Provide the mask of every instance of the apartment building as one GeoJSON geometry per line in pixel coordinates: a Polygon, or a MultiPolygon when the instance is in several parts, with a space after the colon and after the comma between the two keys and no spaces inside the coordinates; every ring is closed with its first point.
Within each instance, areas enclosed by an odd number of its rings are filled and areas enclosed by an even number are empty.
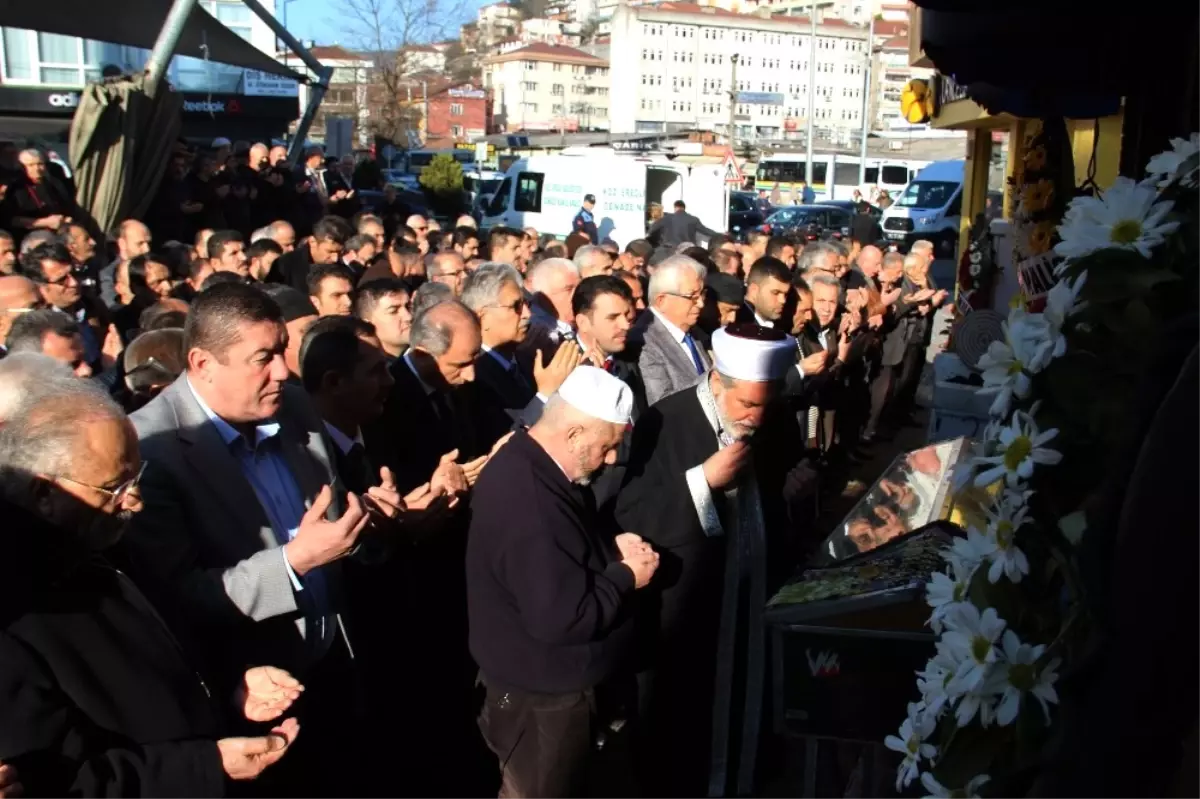
{"type": "Polygon", "coordinates": [[[728,132],[732,108],[737,139],[800,139],[807,127],[810,69],[815,70],[814,126],[851,132],[861,129],[868,60],[868,29],[828,17],[817,25],[815,59],[810,48],[811,22],[805,18],[773,17],[768,13],[744,14],[682,2],[666,2],[651,6],[619,6],[612,19],[610,120],[613,130],[621,132],[673,132],[694,128],[728,132]]]}
{"type": "Polygon", "coordinates": [[[493,121],[498,130],[507,132],[522,131],[549,131],[608,130],[610,116],[609,63],[601,58],[571,47],[535,42],[530,44],[488,57],[483,64],[484,87],[491,95],[493,121]]]}
{"type": "Polygon", "coordinates": [[[888,38],[878,45],[876,73],[874,83],[876,93],[876,107],[875,128],[880,129],[907,128],[911,126],[902,118],[900,100],[904,86],[914,78],[932,79],[933,69],[909,66],[909,37],[905,35],[888,38]]]}
{"type": "Polygon", "coordinates": [[[520,27],[521,15],[518,9],[503,1],[482,6],[477,10],[476,28],[474,38],[477,49],[482,52],[489,52],[501,42],[516,35],[520,27]]]}

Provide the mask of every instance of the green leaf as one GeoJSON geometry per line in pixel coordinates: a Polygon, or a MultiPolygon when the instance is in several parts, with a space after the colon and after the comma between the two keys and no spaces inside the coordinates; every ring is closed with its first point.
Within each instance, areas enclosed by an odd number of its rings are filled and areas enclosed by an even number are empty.
{"type": "Polygon", "coordinates": [[[1129,277],[1130,286],[1139,293],[1146,293],[1162,284],[1182,280],[1181,276],[1167,269],[1145,269],[1133,272],[1129,277]]]}

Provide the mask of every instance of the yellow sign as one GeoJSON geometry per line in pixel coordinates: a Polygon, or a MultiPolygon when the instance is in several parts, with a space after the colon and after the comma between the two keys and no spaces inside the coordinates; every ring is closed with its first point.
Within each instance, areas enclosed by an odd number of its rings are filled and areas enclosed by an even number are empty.
{"type": "Polygon", "coordinates": [[[913,79],[906,84],[901,94],[901,109],[903,118],[911,124],[918,124],[926,122],[932,117],[934,101],[933,94],[927,81],[920,79],[913,79]]]}

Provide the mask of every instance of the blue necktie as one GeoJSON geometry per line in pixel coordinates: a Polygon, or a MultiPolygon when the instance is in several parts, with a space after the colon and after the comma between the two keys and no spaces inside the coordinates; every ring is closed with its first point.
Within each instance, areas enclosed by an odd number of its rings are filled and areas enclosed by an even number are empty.
{"type": "Polygon", "coordinates": [[[683,340],[691,355],[697,374],[702,374],[706,371],[693,338],[689,334],[685,334],[683,340]]]}

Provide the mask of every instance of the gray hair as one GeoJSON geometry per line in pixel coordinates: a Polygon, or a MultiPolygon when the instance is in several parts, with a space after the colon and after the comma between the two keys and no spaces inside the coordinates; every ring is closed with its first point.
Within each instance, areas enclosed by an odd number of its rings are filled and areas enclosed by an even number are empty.
{"type": "Polygon", "coordinates": [[[250,237],[250,243],[255,243],[261,240],[270,239],[272,238],[272,225],[261,227],[253,231],[250,237]]]}
{"type": "Polygon", "coordinates": [[[107,419],[124,420],[126,414],[99,383],[49,371],[38,373],[39,387],[24,394],[0,427],[0,484],[8,497],[20,501],[33,475],[68,476],[78,455],[77,446],[80,434],[90,422],[107,419]]]}
{"type": "Polygon", "coordinates": [[[521,287],[521,275],[515,268],[508,264],[496,262],[486,262],[469,274],[464,284],[460,301],[478,315],[484,308],[497,302],[500,293],[507,284],[512,283],[519,291],[521,287]]]}
{"type": "Polygon", "coordinates": [[[13,323],[8,334],[6,344],[9,353],[42,353],[44,339],[51,334],[66,338],[71,338],[82,333],[80,326],[72,317],[56,309],[38,309],[21,314],[13,323]]]}
{"type": "Polygon", "coordinates": [[[361,233],[365,225],[373,223],[383,226],[382,218],[373,214],[364,214],[359,217],[356,228],[357,232],[361,233]]]}
{"type": "Polygon", "coordinates": [[[34,401],[48,393],[52,393],[60,378],[67,380],[79,380],[66,364],[38,352],[10,352],[0,363],[0,426],[24,404],[34,401]]]}
{"type": "Polygon", "coordinates": [[[36,157],[38,160],[45,161],[46,157],[42,150],[36,147],[29,147],[20,151],[18,155],[18,160],[22,157],[36,157]]]}
{"type": "Polygon", "coordinates": [[[20,255],[23,255],[34,248],[44,244],[58,243],[62,241],[61,237],[54,231],[43,229],[39,229],[28,232],[22,241],[20,248],[20,255]]]}
{"type": "Polygon", "coordinates": [[[410,347],[419,348],[435,356],[443,355],[451,346],[455,330],[455,317],[461,322],[466,322],[478,329],[479,322],[470,309],[453,298],[424,309],[415,315],[410,334],[410,347]]]}
{"type": "Polygon", "coordinates": [[[658,264],[650,279],[646,298],[647,304],[652,304],[660,294],[677,291],[679,286],[679,274],[688,269],[703,283],[707,273],[706,268],[696,260],[684,255],[674,255],[667,258],[658,264]]]}
{"type": "Polygon", "coordinates": [[[530,267],[526,275],[526,283],[532,292],[542,292],[549,288],[547,284],[550,276],[554,273],[570,270],[578,276],[578,269],[572,261],[566,258],[553,257],[544,259],[530,267]]]}
{"type": "Polygon", "coordinates": [[[910,253],[916,252],[918,251],[932,253],[934,249],[934,245],[930,240],[921,239],[913,242],[910,248],[910,253]]]}
{"type": "Polygon", "coordinates": [[[925,260],[923,256],[915,252],[914,253],[910,247],[910,253],[904,256],[904,261],[903,266],[906,271],[917,267],[925,266],[925,260]]]}
{"type": "Polygon", "coordinates": [[[837,288],[840,293],[841,289],[841,282],[831,274],[823,270],[815,269],[809,272],[804,274],[804,279],[807,283],[810,289],[814,289],[818,285],[837,288]]]}
{"type": "Polygon", "coordinates": [[[454,299],[453,289],[445,284],[432,281],[427,281],[417,288],[411,298],[411,311],[414,317],[440,304],[454,299]]]}
{"type": "Polygon", "coordinates": [[[882,268],[891,268],[898,260],[902,267],[905,256],[897,252],[888,252],[883,256],[882,263],[882,268]]]}
{"type": "Polygon", "coordinates": [[[599,245],[588,244],[582,246],[577,249],[574,257],[573,262],[577,270],[582,274],[583,269],[590,265],[591,259],[598,254],[602,254],[606,260],[611,261],[611,255],[599,245]]]}
{"type": "Polygon", "coordinates": [[[839,249],[829,242],[815,241],[806,245],[800,253],[797,259],[796,269],[804,274],[816,268],[817,263],[827,257],[831,257],[835,260],[842,254],[839,249]]]}

